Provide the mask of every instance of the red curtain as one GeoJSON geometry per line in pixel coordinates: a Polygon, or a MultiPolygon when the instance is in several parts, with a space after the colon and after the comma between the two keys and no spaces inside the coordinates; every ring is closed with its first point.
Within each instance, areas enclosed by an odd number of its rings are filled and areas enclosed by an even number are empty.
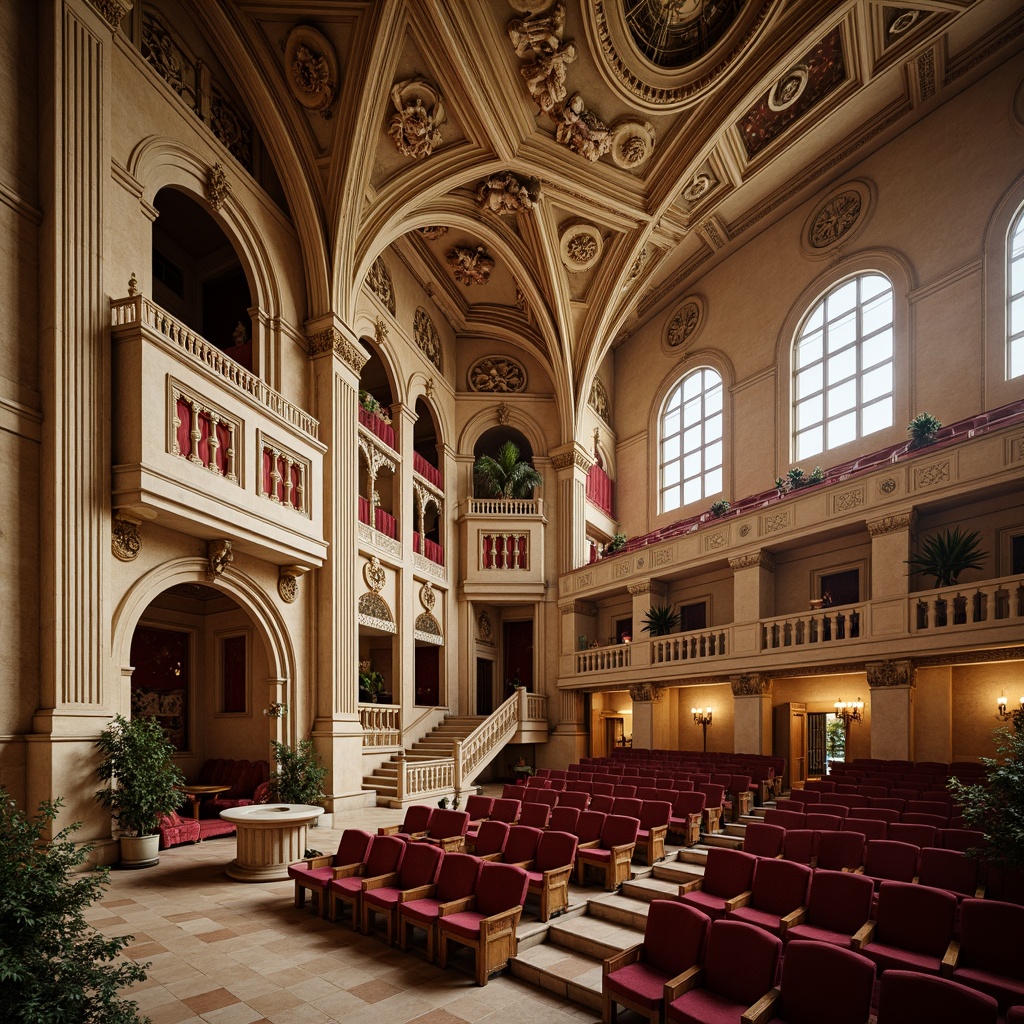
{"type": "Polygon", "coordinates": [[[586,499],[608,514],[612,515],[613,497],[613,483],[603,468],[596,464],[588,471],[586,485],[586,499]]]}

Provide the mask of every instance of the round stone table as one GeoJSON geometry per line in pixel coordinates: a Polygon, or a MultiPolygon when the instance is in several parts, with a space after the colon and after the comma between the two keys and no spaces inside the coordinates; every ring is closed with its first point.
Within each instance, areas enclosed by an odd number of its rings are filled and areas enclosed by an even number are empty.
{"type": "Polygon", "coordinates": [[[234,824],[237,830],[237,856],[225,869],[229,877],[240,881],[255,882],[288,880],[287,865],[303,858],[306,847],[308,826],[324,813],[324,809],[318,806],[297,804],[254,804],[220,811],[220,817],[234,824]]]}

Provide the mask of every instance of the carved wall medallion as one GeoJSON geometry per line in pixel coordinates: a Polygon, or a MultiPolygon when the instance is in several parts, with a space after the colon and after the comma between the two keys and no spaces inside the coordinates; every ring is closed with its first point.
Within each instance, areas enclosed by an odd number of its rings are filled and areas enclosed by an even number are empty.
{"type": "Polygon", "coordinates": [[[384,587],[386,580],[386,572],[384,568],[381,564],[378,557],[374,554],[368,562],[364,564],[363,571],[364,580],[369,590],[375,593],[379,593],[384,587]]]}
{"type": "Polygon", "coordinates": [[[389,342],[389,328],[385,321],[378,317],[374,323],[374,337],[377,344],[383,347],[389,342]]]}
{"type": "Polygon", "coordinates": [[[309,26],[296,26],[289,34],[285,46],[285,64],[288,83],[294,97],[302,106],[327,118],[331,117],[331,108],[337,93],[338,70],[336,57],[331,43],[319,32],[309,26]]]}
{"type": "Polygon", "coordinates": [[[435,240],[444,236],[449,230],[448,226],[434,225],[419,228],[418,230],[421,235],[428,240],[435,240]]]}
{"type": "Polygon", "coordinates": [[[436,602],[436,594],[433,589],[433,585],[428,581],[421,586],[419,595],[421,603],[428,612],[432,611],[436,602]]]}
{"type": "Polygon", "coordinates": [[[223,165],[218,162],[208,169],[205,189],[207,198],[213,209],[219,211],[233,191],[231,184],[228,180],[223,165]]]}
{"type": "Polygon", "coordinates": [[[130,517],[122,512],[116,512],[112,521],[111,548],[115,557],[124,562],[132,561],[137,557],[141,549],[141,541],[138,528],[141,521],[130,517]]]}
{"type": "Polygon", "coordinates": [[[683,199],[691,205],[696,203],[711,191],[718,182],[714,176],[705,171],[698,171],[683,189],[681,194],[683,199]]]}
{"type": "Polygon", "coordinates": [[[467,378],[470,389],[480,393],[519,393],[525,391],[527,382],[524,368],[516,361],[508,357],[492,356],[479,360],[468,372],[467,378]]]}
{"type": "Polygon", "coordinates": [[[581,273],[591,268],[599,258],[603,249],[603,242],[599,229],[592,225],[578,224],[566,228],[562,233],[560,239],[560,253],[563,264],[572,273],[581,273]]]}
{"type": "Polygon", "coordinates": [[[612,126],[610,154],[614,163],[621,168],[629,170],[638,168],[650,158],[655,147],[656,135],[654,126],[647,122],[640,122],[632,120],[618,122],[612,126]]]}
{"type": "Polygon", "coordinates": [[[703,302],[698,296],[689,296],[676,309],[668,322],[665,339],[667,346],[672,349],[684,348],[687,342],[694,338],[702,324],[703,318],[703,302]]]}
{"type": "Polygon", "coordinates": [[[488,612],[485,610],[480,612],[477,618],[477,636],[479,640],[488,643],[492,643],[494,638],[492,622],[488,612]]]}
{"type": "Polygon", "coordinates": [[[455,246],[447,254],[446,259],[449,265],[453,270],[455,279],[468,287],[472,284],[485,285],[488,281],[496,263],[483,246],[477,246],[473,248],[466,246],[455,246]]]}
{"type": "Polygon", "coordinates": [[[592,111],[586,108],[584,100],[579,93],[575,93],[557,112],[556,140],[593,163],[610,151],[612,144],[612,133],[592,111]]]}
{"type": "Polygon", "coordinates": [[[414,314],[414,338],[418,347],[436,367],[439,371],[443,372],[441,339],[433,322],[428,313],[420,306],[414,314]]]}
{"type": "Polygon", "coordinates": [[[744,524],[739,528],[738,532],[741,537],[746,537],[751,533],[751,528],[749,524],[744,524]]]}
{"type": "Polygon", "coordinates": [[[606,423],[610,423],[610,401],[606,386],[599,375],[595,375],[591,388],[588,400],[589,404],[596,414],[603,419],[606,423]]]}
{"type": "Polygon", "coordinates": [[[532,211],[540,198],[541,191],[540,180],[534,177],[524,179],[510,172],[505,172],[492,175],[481,182],[476,189],[476,198],[482,209],[501,215],[532,211]]]}
{"type": "Polygon", "coordinates": [[[496,418],[499,425],[504,426],[508,426],[511,422],[511,409],[503,402],[498,405],[496,412],[496,418]]]}
{"type": "Polygon", "coordinates": [[[661,700],[663,687],[648,683],[642,683],[629,686],[629,692],[630,698],[633,703],[653,703],[661,700]]]}
{"type": "Polygon", "coordinates": [[[866,664],[867,681],[870,689],[898,687],[903,686],[916,687],[916,667],[913,661],[907,659],[894,661],[870,662],[866,664]]]}
{"type": "Polygon", "coordinates": [[[214,579],[223,574],[226,569],[234,560],[232,542],[226,539],[210,540],[207,544],[208,563],[206,571],[207,578],[214,579]]]}
{"type": "Polygon", "coordinates": [[[778,532],[789,527],[790,523],[790,515],[788,510],[765,515],[762,517],[762,521],[764,533],[769,533],[778,532]]]}
{"type": "Polygon", "coordinates": [[[812,248],[822,249],[835,243],[853,227],[861,213],[862,203],[860,194],[854,190],[847,190],[829,199],[816,215],[810,229],[808,237],[812,248]]]}
{"type": "Polygon", "coordinates": [[[446,114],[438,90],[424,79],[415,77],[393,85],[391,96],[396,112],[392,117],[388,130],[389,135],[399,152],[414,159],[423,159],[442,143],[441,128],[446,122],[446,114]]]}
{"type": "Polygon", "coordinates": [[[888,495],[893,493],[897,487],[897,482],[895,478],[888,477],[879,482],[879,491],[883,494],[888,495]]]}
{"type": "Polygon", "coordinates": [[[755,674],[753,675],[738,675],[730,677],[731,688],[734,697],[747,696],[772,696],[773,680],[765,674],[755,674]]]}
{"type": "Polygon", "coordinates": [[[424,612],[416,617],[414,625],[414,630],[418,639],[435,639],[439,642],[443,636],[439,622],[430,612],[424,612]]]}
{"type": "Polygon", "coordinates": [[[796,103],[803,94],[807,86],[809,78],[808,67],[804,64],[799,64],[789,70],[776,84],[769,94],[768,101],[769,109],[776,111],[784,111],[796,103]]]}
{"type": "Polygon", "coordinates": [[[371,266],[366,278],[366,284],[374,295],[378,298],[392,316],[396,315],[396,298],[392,280],[386,265],[381,257],[377,257],[371,266]]]}

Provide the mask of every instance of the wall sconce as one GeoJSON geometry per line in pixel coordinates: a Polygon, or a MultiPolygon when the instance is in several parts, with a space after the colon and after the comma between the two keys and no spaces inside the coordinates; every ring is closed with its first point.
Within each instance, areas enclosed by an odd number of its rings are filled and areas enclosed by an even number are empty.
{"type": "Polygon", "coordinates": [[[631,644],[632,638],[631,633],[623,633],[620,641],[624,644],[631,644]]]}
{"type": "Polygon", "coordinates": [[[706,709],[700,708],[691,708],[694,724],[702,726],[703,735],[703,751],[707,751],[707,728],[712,725],[713,715],[712,709],[710,707],[706,709]]]}
{"type": "MultiPolygon", "coordinates": [[[[1015,709],[1010,711],[1007,710],[1008,701],[1005,695],[998,697],[997,706],[997,717],[1004,721],[1012,718],[1015,709]]],[[[1024,695],[1020,699],[1020,709],[1024,711],[1024,695]]]]}
{"type": "Polygon", "coordinates": [[[862,717],[861,712],[864,707],[864,703],[862,699],[858,698],[858,700],[847,702],[841,700],[837,700],[834,705],[837,717],[842,720],[844,724],[844,728],[848,729],[851,723],[862,721],[862,717]]]}
{"type": "Polygon", "coordinates": [[[280,719],[286,716],[288,709],[288,704],[281,702],[272,702],[268,707],[264,709],[263,714],[268,717],[280,719]]]}

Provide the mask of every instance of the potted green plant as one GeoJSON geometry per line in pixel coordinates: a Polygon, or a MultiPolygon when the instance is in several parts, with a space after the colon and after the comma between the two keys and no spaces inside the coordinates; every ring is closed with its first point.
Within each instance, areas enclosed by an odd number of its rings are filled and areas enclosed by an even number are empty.
{"type": "Polygon", "coordinates": [[[913,450],[933,444],[936,439],[936,435],[942,424],[938,419],[927,412],[923,412],[915,416],[908,424],[907,431],[911,438],[908,450],[913,450]]]}
{"type": "Polygon", "coordinates": [[[534,775],[534,770],[532,766],[528,765],[523,757],[520,757],[512,768],[513,774],[517,777],[526,778],[534,775]]]}
{"type": "Polygon", "coordinates": [[[627,542],[627,534],[619,532],[614,534],[612,540],[605,545],[604,550],[604,554],[610,554],[615,553],[623,549],[627,542]]]}
{"type": "Polygon", "coordinates": [[[380,671],[369,669],[364,669],[359,671],[359,687],[361,692],[360,697],[365,695],[367,703],[377,703],[384,690],[384,677],[380,671]]]}
{"type": "Polygon", "coordinates": [[[724,499],[720,499],[712,503],[710,510],[713,517],[720,518],[726,514],[731,508],[730,502],[724,499]]]}
{"type": "Polygon", "coordinates": [[[968,569],[981,569],[987,553],[980,548],[980,535],[979,531],[963,532],[958,525],[951,532],[948,527],[924,541],[921,554],[906,560],[911,573],[918,572],[933,576],[935,580],[935,588],[956,586],[960,573],[968,569]]]}
{"type": "Polygon", "coordinates": [[[528,462],[519,460],[520,451],[513,441],[506,441],[499,449],[496,457],[481,454],[474,466],[474,472],[481,489],[489,496],[507,499],[517,499],[531,498],[535,488],[540,487],[543,481],[540,473],[528,462]]]}
{"type": "Polygon", "coordinates": [[[360,407],[369,413],[376,416],[384,423],[390,424],[391,420],[386,410],[374,396],[362,388],[359,392],[359,401],[360,407]]]}
{"type": "Polygon", "coordinates": [[[646,614],[642,629],[653,637],[665,636],[675,632],[678,626],[679,614],[668,605],[653,605],[646,614]]]}
{"type": "Polygon", "coordinates": [[[317,755],[312,740],[301,740],[295,748],[277,741],[272,742],[276,766],[269,776],[270,788],[274,802],[317,805],[324,799],[323,784],[328,771],[317,755]]]}
{"type": "Polygon", "coordinates": [[[96,773],[107,786],[96,793],[97,800],[110,811],[120,833],[121,862],[124,867],[139,868],[158,863],[159,840],[158,823],[162,816],[178,809],[183,799],[184,776],[173,760],[175,751],[155,717],[126,719],[117,714],[108,728],[101,733],[96,744],[103,757],[96,773]]]}

